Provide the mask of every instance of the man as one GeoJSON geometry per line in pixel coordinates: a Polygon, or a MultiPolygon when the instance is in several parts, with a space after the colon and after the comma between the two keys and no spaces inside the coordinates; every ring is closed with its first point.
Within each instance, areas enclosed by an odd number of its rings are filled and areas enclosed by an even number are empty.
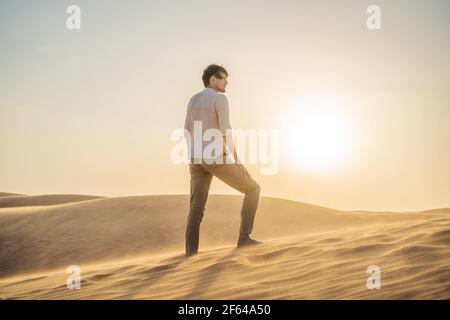
{"type": "Polygon", "coordinates": [[[229,115],[229,107],[227,98],[224,94],[227,83],[228,72],[221,66],[212,64],[205,69],[202,78],[205,88],[191,98],[187,108],[185,123],[185,132],[188,145],[190,176],[190,207],[186,230],[186,256],[191,256],[197,254],[199,241],[199,231],[204,212],[212,177],[215,176],[238,191],[245,194],[241,212],[240,232],[237,247],[260,244],[261,242],[250,238],[260,195],[260,186],[251,176],[244,166],[240,163],[234,146],[229,115]],[[226,152],[226,147],[222,149],[213,156],[206,155],[207,143],[203,139],[203,133],[208,130],[218,130],[220,137],[220,146],[231,146],[235,162],[230,163],[229,153],[226,152]],[[194,128],[201,123],[201,135],[196,137],[194,128]],[[193,149],[200,144],[200,154],[193,149]]]}

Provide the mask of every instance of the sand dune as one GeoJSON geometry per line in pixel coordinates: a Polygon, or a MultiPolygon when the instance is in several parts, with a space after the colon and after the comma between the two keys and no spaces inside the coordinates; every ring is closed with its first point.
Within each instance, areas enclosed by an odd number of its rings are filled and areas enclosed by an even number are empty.
{"type": "Polygon", "coordinates": [[[16,196],[22,195],[24,194],[10,193],[4,192],[0,192],[0,197],[16,196]]]}
{"type": "Polygon", "coordinates": [[[242,196],[224,195],[210,195],[201,229],[200,254],[189,258],[184,257],[184,234],[189,201],[187,195],[168,195],[103,198],[80,198],[76,203],[67,195],[55,195],[48,205],[10,206],[0,209],[0,298],[17,299],[226,299],[375,299],[383,298],[404,299],[450,299],[450,209],[446,208],[409,213],[353,211],[346,212],[299,202],[265,197],[261,198],[253,236],[264,241],[263,245],[239,249],[235,249],[242,196]],[[82,272],[82,289],[70,290],[66,287],[66,267],[70,265],[80,265],[82,272]],[[380,290],[370,290],[366,288],[367,267],[374,264],[381,268],[382,286],[380,290]]]}
{"type": "Polygon", "coordinates": [[[25,195],[18,195],[3,193],[2,197],[0,193],[0,208],[11,207],[34,206],[43,206],[61,204],[69,203],[101,198],[105,198],[104,197],[84,195],[60,194],[50,195],[31,196],[25,195]]]}

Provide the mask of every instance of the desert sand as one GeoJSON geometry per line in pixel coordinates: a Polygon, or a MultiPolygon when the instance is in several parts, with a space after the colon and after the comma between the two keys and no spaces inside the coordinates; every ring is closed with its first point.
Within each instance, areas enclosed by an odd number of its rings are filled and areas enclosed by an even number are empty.
{"type": "Polygon", "coordinates": [[[236,248],[240,218],[241,195],[209,195],[201,229],[199,254],[188,258],[184,256],[184,236],[189,203],[189,195],[162,195],[111,197],[80,195],[31,195],[0,193],[0,299],[450,299],[450,207],[417,212],[389,212],[343,211],[295,201],[266,197],[261,198],[252,236],[264,243],[253,247],[236,248]],[[67,289],[66,282],[68,275],[66,269],[70,264],[81,267],[81,289],[67,289]],[[381,288],[369,290],[366,284],[368,276],[367,267],[375,264],[381,269],[381,288]]]}

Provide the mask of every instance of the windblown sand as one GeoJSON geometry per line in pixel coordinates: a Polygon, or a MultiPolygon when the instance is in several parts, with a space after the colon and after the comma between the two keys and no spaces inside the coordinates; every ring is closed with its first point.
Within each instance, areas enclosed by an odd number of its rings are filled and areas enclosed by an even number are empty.
{"type": "Polygon", "coordinates": [[[238,235],[242,195],[210,195],[201,227],[199,254],[188,258],[184,256],[184,239],[189,200],[188,195],[173,195],[110,197],[75,195],[50,195],[34,196],[0,193],[0,299],[450,299],[450,207],[420,212],[387,212],[341,211],[294,201],[265,197],[261,198],[252,236],[263,241],[262,245],[236,249],[235,245],[238,235]],[[68,289],[65,282],[69,276],[65,268],[74,264],[81,268],[81,289],[68,289]],[[367,267],[376,264],[381,270],[381,288],[369,290],[367,286],[367,267]]]}

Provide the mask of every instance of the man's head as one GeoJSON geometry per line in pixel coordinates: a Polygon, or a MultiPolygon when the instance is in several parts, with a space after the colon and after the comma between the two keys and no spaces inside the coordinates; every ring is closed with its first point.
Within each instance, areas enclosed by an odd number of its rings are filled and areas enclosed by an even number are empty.
{"type": "Polygon", "coordinates": [[[224,67],[215,64],[211,64],[204,70],[202,78],[205,87],[210,87],[220,92],[224,93],[226,88],[227,83],[228,72],[226,71],[224,67]]]}

